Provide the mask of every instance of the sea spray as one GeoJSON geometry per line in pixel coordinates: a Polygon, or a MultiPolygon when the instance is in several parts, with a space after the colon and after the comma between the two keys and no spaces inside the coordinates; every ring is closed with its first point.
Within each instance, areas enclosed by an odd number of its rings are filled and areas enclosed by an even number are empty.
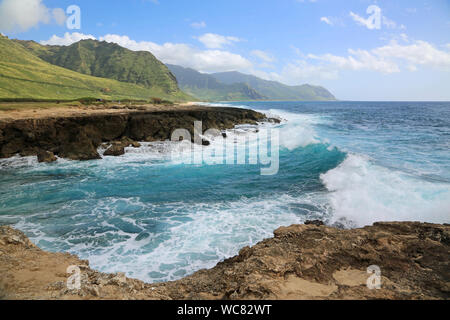
{"type": "Polygon", "coordinates": [[[350,221],[359,226],[366,226],[378,221],[416,221],[441,223],[450,219],[450,184],[434,183],[426,181],[400,171],[384,168],[373,163],[373,161],[366,157],[350,154],[342,164],[326,173],[321,175],[321,179],[330,192],[329,197],[333,213],[331,222],[350,221]]]}
{"type": "MultiPolygon", "coordinates": [[[[346,222],[345,226],[362,226],[378,220],[413,220],[449,222],[450,155],[448,149],[448,137],[450,133],[450,105],[446,103],[268,102],[233,103],[259,110],[283,118],[281,124],[243,125],[227,133],[227,137],[244,136],[250,143],[255,143],[256,131],[268,125],[280,129],[280,171],[274,176],[261,176],[260,167],[249,164],[233,165],[191,165],[170,156],[172,149],[182,145],[168,141],[143,143],[141,148],[126,148],[126,153],[119,157],[105,157],[101,160],[82,162],[59,159],[53,164],[38,164],[33,157],[0,160],[0,224],[10,224],[26,233],[41,248],[52,251],[68,251],[90,261],[93,268],[108,272],[125,272],[129,276],[152,282],[178,279],[200,269],[214,266],[217,262],[237,254],[241,248],[272,236],[277,227],[319,219],[329,224],[346,222]]],[[[238,142],[235,148],[246,148],[238,142]]]]}

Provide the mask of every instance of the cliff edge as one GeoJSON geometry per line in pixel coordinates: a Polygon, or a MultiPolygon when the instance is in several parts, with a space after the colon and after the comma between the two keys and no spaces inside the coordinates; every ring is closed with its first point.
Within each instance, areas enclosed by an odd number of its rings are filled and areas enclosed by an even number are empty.
{"type": "Polygon", "coordinates": [[[193,137],[194,121],[202,121],[204,131],[212,128],[222,130],[231,129],[240,124],[254,124],[268,120],[265,115],[252,110],[237,108],[211,107],[190,105],[186,106],[162,106],[145,105],[131,107],[123,106],[101,107],[78,107],[54,108],[47,110],[25,110],[17,112],[0,112],[0,158],[7,158],[19,154],[23,156],[33,156],[45,153],[73,160],[88,160],[99,159],[98,147],[103,143],[109,144],[113,143],[119,144],[122,150],[115,155],[123,154],[123,148],[131,144],[138,145],[137,141],[144,141],[148,142],[168,140],[175,129],[187,129],[193,137]]]}
{"type": "Polygon", "coordinates": [[[89,262],[67,253],[49,253],[38,248],[21,232],[6,226],[0,227],[0,299],[222,299],[450,299],[450,271],[449,262],[450,226],[415,222],[374,223],[376,224],[361,229],[343,230],[315,224],[282,227],[276,230],[273,238],[264,240],[253,247],[243,248],[238,255],[222,262],[212,269],[199,271],[192,275],[177,281],[157,284],[148,284],[138,280],[126,278],[123,273],[107,274],[90,269],[89,262]],[[67,268],[71,265],[79,266],[81,274],[81,289],[71,289],[67,288],[67,268]],[[380,271],[381,289],[368,289],[366,280],[373,275],[367,273],[367,267],[377,265],[380,271]]]}

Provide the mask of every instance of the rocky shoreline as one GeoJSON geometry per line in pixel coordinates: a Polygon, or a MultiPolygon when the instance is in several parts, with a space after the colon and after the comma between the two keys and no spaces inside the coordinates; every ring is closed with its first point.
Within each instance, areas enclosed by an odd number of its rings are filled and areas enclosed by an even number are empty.
{"type": "Polygon", "coordinates": [[[252,110],[236,108],[228,108],[197,106],[169,106],[165,107],[141,106],[132,108],[115,106],[105,110],[91,110],[87,108],[70,113],[66,111],[43,117],[37,112],[35,116],[29,116],[14,118],[0,118],[0,158],[7,158],[18,154],[22,156],[37,156],[40,162],[50,162],[56,160],[55,155],[64,158],[75,160],[87,160],[100,159],[97,148],[105,143],[110,148],[106,155],[117,156],[123,154],[125,147],[132,146],[139,147],[138,141],[152,142],[170,139],[172,132],[178,128],[187,129],[193,137],[193,129],[194,121],[202,121],[204,131],[213,128],[221,130],[231,129],[240,124],[254,124],[268,120],[265,115],[252,110]]]}
{"type": "Polygon", "coordinates": [[[276,229],[273,238],[267,239],[251,247],[243,248],[237,256],[226,260],[209,270],[202,270],[178,281],[155,284],[148,284],[138,280],[126,278],[123,273],[107,274],[90,269],[89,262],[67,253],[50,253],[37,248],[23,233],[8,226],[0,227],[0,299],[162,299],[166,300],[205,299],[406,299],[450,299],[450,268],[449,264],[450,226],[415,222],[376,223],[372,226],[359,229],[345,230],[324,226],[316,222],[305,225],[295,225],[276,229]],[[71,265],[79,266],[81,273],[81,289],[68,289],[66,284],[69,276],[66,269],[71,265]],[[367,267],[377,265],[381,273],[381,289],[371,289],[367,288],[367,280],[371,275],[367,273],[367,267]]]}
{"type": "MultiPolygon", "coordinates": [[[[318,220],[306,224],[279,228],[274,233],[274,237],[242,249],[237,256],[226,260],[209,270],[202,270],[180,280],[166,283],[150,284],[126,277],[123,273],[107,274],[91,269],[88,262],[68,253],[52,253],[41,250],[28,239],[24,233],[7,226],[0,226],[0,299],[162,299],[166,300],[205,299],[450,299],[450,226],[415,222],[377,223],[366,228],[346,230],[325,226],[318,220]],[[366,272],[369,266],[378,266],[381,273],[381,288],[372,290],[367,287],[367,280],[371,275],[366,272]],[[68,266],[77,266],[81,272],[81,289],[68,289],[68,266]]],[[[107,156],[122,155],[126,146],[139,147],[139,141],[158,141],[170,139],[173,130],[181,128],[188,129],[193,137],[193,121],[202,121],[204,130],[215,128],[221,130],[231,129],[240,124],[255,124],[259,122],[275,120],[255,111],[237,108],[216,108],[190,105],[182,106],[94,107],[82,107],[39,112],[34,110],[0,115],[0,159],[18,155],[25,156],[37,156],[40,162],[53,162],[57,157],[79,160],[100,159],[98,148],[103,145],[107,156]]]]}

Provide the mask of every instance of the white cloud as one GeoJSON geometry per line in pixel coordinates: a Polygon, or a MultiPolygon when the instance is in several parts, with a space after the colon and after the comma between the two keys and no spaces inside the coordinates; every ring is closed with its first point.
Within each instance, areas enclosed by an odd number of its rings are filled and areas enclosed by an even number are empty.
{"type": "Polygon", "coordinates": [[[60,25],[64,23],[63,18],[65,19],[64,10],[59,8],[51,10],[44,5],[41,0],[2,0],[0,4],[0,29],[6,31],[22,32],[37,26],[42,23],[47,24],[53,21],[53,20],[60,25]]]}
{"type": "Polygon", "coordinates": [[[259,50],[254,50],[250,52],[252,55],[267,63],[274,62],[275,60],[275,58],[273,56],[266,52],[259,50]]]}
{"type": "MultiPolygon", "coordinates": [[[[367,9],[367,13],[371,15],[367,19],[351,11],[349,13],[352,19],[360,25],[365,27],[371,30],[377,29],[381,29],[382,25],[389,29],[393,29],[397,28],[397,23],[383,15],[381,10],[378,6],[372,5],[367,9]]],[[[403,24],[399,27],[402,29],[407,29],[403,24]]]]}
{"type": "Polygon", "coordinates": [[[303,81],[314,81],[318,82],[321,80],[337,79],[341,71],[371,71],[386,74],[398,73],[405,69],[412,72],[417,71],[419,66],[435,68],[441,70],[446,69],[450,71],[450,47],[447,47],[447,51],[440,50],[431,44],[425,41],[412,41],[403,33],[402,38],[408,40],[408,44],[402,45],[395,41],[392,41],[387,45],[370,50],[360,50],[348,49],[348,56],[342,56],[334,55],[329,53],[320,55],[308,54],[301,59],[288,64],[282,70],[280,74],[271,74],[272,79],[291,84],[297,84],[303,81]]]}
{"type": "Polygon", "coordinates": [[[377,28],[371,19],[366,19],[353,12],[350,12],[350,15],[353,19],[355,21],[359,24],[371,30],[375,29],[377,28]]]}
{"type": "Polygon", "coordinates": [[[64,10],[60,8],[56,8],[52,10],[52,14],[55,21],[58,25],[64,25],[64,22],[65,24],[67,18],[64,10]]]}
{"type": "Polygon", "coordinates": [[[157,58],[165,63],[180,65],[186,67],[190,67],[202,72],[213,72],[239,70],[246,70],[252,67],[251,62],[242,56],[227,51],[217,50],[201,50],[182,43],[170,43],[158,44],[146,41],[138,42],[132,40],[127,36],[123,36],[110,34],[100,38],[100,40],[110,42],[116,43],[131,50],[138,51],[149,51],[154,54],[157,58]]]}
{"type": "MultiPolygon", "coordinates": [[[[424,67],[438,68],[440,70],[450,70],[450,44],[445,44],[438,48],[425,41],[409,39],[406,34],[401,34],[399,38],[402,42],[394,40],[385,45],[370,50],[354,49],[348,49],[348,55],[336,55],[331,53],[319,54],[300,54],[298,60],[290,62],[282,67],[279,72],[265,72],[261,68],[274,68],[269,64],[277,60],[273,56],[263,50],[254,50],[249,53],[263,63],[254,65],[243,56],[225,50],[211,49],[203,50],[184,43],[166,43],[162,44],[146,41],[135,41],[124,35],[108,34],[98,40],[116,43],[133,51],[148,51],[152,53],[160,60],[165,63],[174,64],[192,68],[202,72],[239,71],[256,75],[265,79],[274,80],[294,85],[305,82],[320,83],[321,80],[337,79],[342,71],[369,71],[384,74],[398,73],[404,70],[412,72],[424,67]]],[[[66,33],[63,37],[53,36],[48,41],[41,41],[42,44],[67,45],[82,39],[96,39],[91,35],[76,33],[66,33]]]]}
{"type": "Polygon", "coordinates": [[[305,55],[299,52],[300,58],[285,65],[279,73],[264,73],[256,70],[251,73],[266,79],[278,81],[288,84],[295,85],[306,82],[319,84],[324,80],[333,80],[338,79],[342,71],[370,71],[385,74],[397,73],[406,70],[410,72],[414,72],[418,70],[419,66],[435,68],[441,70],[446,70],[450,71],[450,44],[443,45],[444,50],[440,50],[428,42],[422,41],[412,41],[404,34],[400,37],[408,41],[406,45],[401,45],[395,41],[391,41],[388,45],[383,46],[370,50],[360,50],[348,49],[348,56],[339,56],[330,53],[318,55],[310,54],[305,55]]]}
{"type": "Polygon", "coordinates": [[[337,79],[339,74],[335,68],[330,68],[326,66],[322,65],[316,65],[309,62],[305,60],[298,60],[288,64],[284,67],[279,75],[272,74],[272,80],[283,82],[292,85],[297,85],[303,83],[319,83],[323,80],[330,80],[337,79]]]}
{"type": "Polygon", "coordinates": [[[219,49],[226,45],[229,45],[233,43],[233,42],[237,42],[241,41],[239,38],[230,36],[224,36],[216,34],[211,33],[207,33],[197,38],[200,42],[204,44],[206,48],[213,49],[219,49]]]}
{"type": "Polygon", "coordinates": [[[63,37],[59,37],[55,35],[52,36],[49,40],[41,41],[39,42],[43,45],[52,45],[67,46],[72,44],[81,40],[90,39],[95,40],[96,38],[92,35],[88,35],[76,32],[72,33],[70,33],[66,32],[63,37]]]}
{"type": "Polygon", "coordinates": [[[310,58],[329,63],[338,69],[345,70],[351,70],[356,71],[365,70],[374,71],[387,74],[392,73],[399,72],[400,70],[398,66],[395,62],[379,57],[366,50],[359,50],[348,49],[349,56],[345,57],[328,54],[323,55],[319,56],[311,55],[307,56],[310,58]]]}
{"type": "Polygon", "coordinates": [[[409,42],[409,38],[405,33],[401,33],[403,34],[400,34],[400,39],[405,42],[409,42]]]}
{"type": "MultiPolygon", "coordinates": [[[[391,29],[395,29],[397,26],[396,22],[392,20],[391,20],[385,16],[382,16],[382,24],[388,28],[391,29]]],[[[402,26],[404,27],[401,29],[405,28],[403,24],[402,26]]]]}
{"type": "Polygon", "coordinates": [[[443,51],[436,48],[431,44],[425,41],[418,40],[411,44],[405,45],[401,45],[394,41],[385,46],[372,50],[374,54],[381,58],[388,59],[399,59],[409,63],[410,66],[422,65],[440,68],[450,68],[450,52],[443,51]]]}
{"type": "Polygon", "coordinates": [[[198,29],[205,28],[207,26],[205,22],[203,21],[199,22],[195,22],[191,23],[191,27],[196,28],[194,29],[198,29]]]}
{"type": "Polygon", "coordinates": [[[327,17],[321,17],[320,20],[321,21],[329,25],[333,26],[333,22],[327,17]]]}
{"type": "MultiPolygon", "coordinates": [[[[158,44],[153,42],[145,41],[138,42],[129,38],[128,36],[124,36],[113,34],[107,34],[97,40],[114,43],[134,51],[148,51],[155,55],[160,60],[165,63],[179,65],[192,68],[202,72],[215,72],[239,70],[244,72],[251,70],[252,64],[249,60],[237,54],[221,50],[201,50],[184,43],[170,43],[158,44]]],[[[39,42],[45,45],[69,45],[84,39],[97,39],[93,36],[74,32],[76,33],[66,33],[62,38],[54,35],[48,40],[39,42]]]]}

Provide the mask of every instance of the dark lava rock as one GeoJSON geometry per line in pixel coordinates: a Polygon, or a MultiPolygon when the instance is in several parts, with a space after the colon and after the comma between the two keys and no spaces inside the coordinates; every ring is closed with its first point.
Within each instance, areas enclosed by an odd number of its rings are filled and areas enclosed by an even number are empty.
{"type": "Polygon", "coordinates": [[[141,144],[139,142],[133,141],[132,140],[131,145],[132,147],[136,148],[140,148],[141,146],[141,144]]]}
{"type": "Polygon", "coordinates": [[[280,124],[281,122],[281,120],[276,118],[268,118],[267,121],[271,123],[280,124]]]}
{"type": "Polygon", "coordinates": [[[57,160],[56,156],[51,152],[47,151],[39,151],[39,153],[37,155],[38,160],[40,163],[45,162],[45,163],[49,163],[53,162],[57,160]]]}
{"type": "MultiPolygon", "coordinates": [[[[178,110],[174,108],[158,111],[126,111],[119,113],[83,115],[74,117],[60,116],[38,119],[25,119],[0,121],[0,158],[8,158],[18,153],[26,155],[37,155],[39,149],[49,150],[60,157],[75,160],[85,160],[102,159],[96,149],[105,142],[118,141],[121,146],[117,146],[104,154],[109,155],[118,155],[123,154],[122,148],[130,146],[137,147],[141,144],[135,141],[161,141],[170,140],[175,129],[186,128],[193,137],[194,121],[202,121],[202,128],[203,132],[209,129],[226,130],[240,124],[254,124],[266,120],[266,116],[255,111],[236,108],[226,108],[195,106],[188,109],[178,110]]],[[[208,141],[203,145],[210,145],[208,141]]]]}
{"type": "Polygon", "coordinates": [[[305,222],[305,225],[312,225],[319,226],[323,226],[325,225],[323,221],[319,220],[309,220],[305,222]]]}
{"type": "Polygon", "coordinates": [[[105,156],[119,156],[125,154],[125,151],[123,146],[119,145],[113,145],[109,147],[104,153],[105,156]]]}
{"type": "Polygon", "coordinates": [[[137,148],[141,147],[141,144],[138,142],[131,139],[127,137],[123,137],[120,141],[116,142],[115,143],[115,144],[120,145],[125,148],[125,147],[129,147],[131,146],[135,148],[137,148]]]}

